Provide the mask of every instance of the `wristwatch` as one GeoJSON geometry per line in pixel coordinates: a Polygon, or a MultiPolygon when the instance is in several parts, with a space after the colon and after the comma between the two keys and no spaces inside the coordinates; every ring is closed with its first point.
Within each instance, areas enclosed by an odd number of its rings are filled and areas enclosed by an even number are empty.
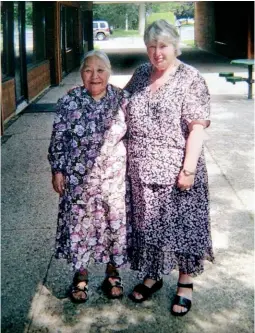
{"type": "Polygon", "coordinates": [[[182,171],[186,177],[187,176],[195,175],[195,172],[192,172],[185,169],[182,170],[182,171]]]}

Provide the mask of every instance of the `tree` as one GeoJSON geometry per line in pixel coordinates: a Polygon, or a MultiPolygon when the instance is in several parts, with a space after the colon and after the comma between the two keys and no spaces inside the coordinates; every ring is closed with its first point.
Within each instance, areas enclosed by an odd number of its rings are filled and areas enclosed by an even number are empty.
{"type": "Polygon", "coordinates": [[[107,20],[110,26],[114,26],[116,28],[124,29],[125,27],[126,19],[128,20],[128,24],[129,28],[134,29],[138,29],[138,5],[134,4],[94,4],[93,7],[93,19],[96,20],[107,20]]]}
{"type": "Polygon", "coordinates": [[[182,18],[194,18],[194,2],[174,1],[166,3],[147,3],[146,10],[147,10],[147,14],[156,13],[160,13],[173,12],[177,19],[182,18]]]}
{"type": "Polygon", "coordinates": [[[176,7],[174,13],[177,18],[177,19],[182,18],[186,18],[186,19],[190,18],[194,18],[194,3],[192,2],[180,2],[180,6],[176,7]]]}

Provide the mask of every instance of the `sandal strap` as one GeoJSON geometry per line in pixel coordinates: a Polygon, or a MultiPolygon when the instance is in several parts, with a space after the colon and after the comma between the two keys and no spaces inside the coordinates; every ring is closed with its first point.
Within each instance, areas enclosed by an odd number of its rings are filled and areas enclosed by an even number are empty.
{"type": "Polygon", "coordinates": [[[123,286],[122,282],[121,277],[117,276],[106,276],[106,277],[103,282],[101,287],[104,292],[106,293],[109,298],[119,298],[123,296],[124,287],[123,286]],[[112,289],[115,287],[120,288],[122,292],[120,295],[112,295],[112,289]],[[111,282],[110,283],[109,278],[110,278],[117,279],[115,280],[111,282]]]}
{"type": "Polygon", "coordinates": [[[109,283],[113,286],[111,287],[121,287],[123,288],[122,280],[121,279],[118,275],[118,277],[114,276],[115,277],[109,277],[108,275],[108,279],[109,283]],[[109,278],[114,278],[114,281],[112,282],[109,281],[109,278]]]}
{"type": "Polygon", "coordinates": [[[80,283],[80,282],[84,282],[88,283],[88,271],[86,270],[82,272],[76,272],[73,279],[73,284],[76,285],[80,283]]]}
{"type": "Polygon", "coordinates": [[[136,285],[133,290],[133,292],[136,292],[142,295],[144,299],[145,298],[148,298],[151,294],[151,288],[150,288],[145,285],[141,283],[141,284],[136,285]]]}
{"type": "Polygon", "coordinates": [[[182,296],[177,295],[176,294],[173,302],[173,305],[178,305],[184,307],[188,310],[190,309],[192,303],[191,300],[188,299],[182,296]]]}
{"type": "Polygon", "coordinates": [[[113,266],[113,265],[109,263],[107,266],[105,274],[106,274],[106,277],[119,277],[119,273],[115,266],[113,266]]]}
{"type": "Polygon", "coordinates": [[[193,283],[187,284],[183,284],[179,282],[178,281],[177,286],[183,288],[188,288],[193,290],[193,283]]]}

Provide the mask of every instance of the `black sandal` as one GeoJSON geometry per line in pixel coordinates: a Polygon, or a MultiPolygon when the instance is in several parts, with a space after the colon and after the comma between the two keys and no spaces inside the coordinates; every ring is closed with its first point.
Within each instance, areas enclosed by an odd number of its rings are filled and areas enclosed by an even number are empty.
{"type": "MultiPolygon", "coordinates": [[[[159,279],[161,280],[155,282],[151,288],[147,287],[144,283],[139,284],[135,286],[132,293],[127,296],[134,302],[137,303],[141,303],[147,300],[151,295],[157,291],[162,288],[163,284],[163,279],[159,279]],[[142,295],[142,297],[141,299],[137,299],[133,294],[135,292],[136,292],[142,295]]],[[[144,280],[145,281],[147,278],[144,279],[144,280]]]]}
{"type": "MultiPolygon", "coordinates": [[[[173,302],[171,308],[171,314],[175,316],[183,316],[187,314],[190,310],[192,305],[192,301],[182,296],[180,296],[176,294],[173,302]],[[177,312],[173,311],[173,309],[174,305],[178,305],[183,307],[187,309],[187,311],[183,312],[177,312]]],[[[189,284],[183,284],[178,282],[177,285],[177,287],[184,288],[189,288],[193,290],[193,283],[189,284]]]]}
{"type": "Polygon", "coordinates": [[[123,290],[124,290],[121,278],[117,270],[112,264],[108,264],[107,267],[106,272],[106,276],[101,286],[101,288],[106,296],[110,299],[119,299],[123,297],[123,290]],[[121,289],[121,293],[118,295],[113,295],[112,293],[112,289],[115,287],[121,289]],[[112,278],[115,280],[112,282],[110,282],[109,279],[112,278]]]}
{"type": "Polygon", "coordinates": [[[73,279],[73,283],[71,288],[70,295],[71,300],[75,303],[83,303],[87,301],[88,297],[88,273],[86,269],[84,272],[76,272],[73,279]],[[78,292],[82,292],[85,294],[85,298],[78,298],[73,295],[78,292]],[[80,282],[84,282],[87,284],[83,287],[80,287],[78,286],[80,282]]]}

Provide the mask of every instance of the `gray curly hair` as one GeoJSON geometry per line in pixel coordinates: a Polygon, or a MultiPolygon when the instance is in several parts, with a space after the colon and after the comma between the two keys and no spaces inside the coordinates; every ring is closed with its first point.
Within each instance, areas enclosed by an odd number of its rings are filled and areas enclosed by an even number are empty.
{"type": "Polygon", "coordinates": [[[180,45],[180,37],[174,25],[171,24],[165,20],[161,19],[160,19],[153,22],[149,25],[147,27],[145,30],[144,35],[144,42],[146,46],[151,42],[160,40],[163,41],[168,44],[172,44],[175,48],[176,54],[178,57],[181,53],[179,43],[180,45]]]}

